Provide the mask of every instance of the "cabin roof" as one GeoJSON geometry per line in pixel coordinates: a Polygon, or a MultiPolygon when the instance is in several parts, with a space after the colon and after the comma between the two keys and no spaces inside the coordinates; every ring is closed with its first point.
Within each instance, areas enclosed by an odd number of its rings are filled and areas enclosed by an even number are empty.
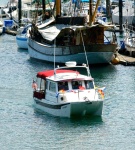
{"type": "Polygon", "coordinates": [[[97,24],[95,24],[91,26],[79,26],[73,25],[75,26],[67,25],[69,26],[62,24],[56,24],[52,26],[46,27],[48,25],[55,20],[53,20],[53,19],[49,21],[44,25],[44,27],[43,29],[43,25],[39,26],[38,25],[38,30],[44,39],[49,40],[47,41],[52,41],[62,32],[64,32],[68,30],[73,30],[74,32],[76,31],[85,30],[91,28],[96,28],[94,27],[103,28],[105,29],[111,27],[113,26],[110,26],[104,23],[105,24],[101,24],[101,22],[97,24]]]}
{"type": "MultiPolygon", "coordinates": [[[[37,77],[44,79],[46,79],[46,77],[49,77],[54,75],[54,70],[44,70],[46,71],[42,71],[37,73],[37,77]]],[[[56,70],[56,74],[63,73],[74,73],[79,74],[79,72],[78,71],[70,70],[56,70]]]]}

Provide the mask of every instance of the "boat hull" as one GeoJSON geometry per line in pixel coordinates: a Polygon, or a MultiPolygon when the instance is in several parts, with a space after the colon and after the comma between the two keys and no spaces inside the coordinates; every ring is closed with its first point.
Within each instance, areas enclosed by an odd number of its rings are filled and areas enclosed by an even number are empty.
{"type": "Polygon", "coordinates": [[[27,37],[22,35],[21,37],[21,35],[17,35],[16,38],[16,42],[19,48],[26,49],[28,49],[27,38],[27,37]]]}
{"type": "Polygon", "coordinates": [[[103,105],[103,101],[99,100],[101,101],[93,101],[85,102],[87,101],[79,102],[74,102],[59,104],[55,104],[57,105],[53,104],[45,103],[45,100],[43,101],[35,99],[34,100],[35,108],[42,111],[50,114],[55,116],[64,117],[68,117],[68,118],[76,116],[79,117],[83,116],[87,115],[85,116],[93,115],[100,116],[102,115],[103,105]]]}
{"type": "MultiPolygon", "coordinates": [[[[116,44],[91,44],[85,46],[88,62],[90,64],[101,64],[110,63],[110,62],[112,59],[112,57],[116,49],[116,44]]],[[[66,46],[56,47],[55,50],[55,62],[58,63],[64,63],[67,61],[76,61],[78,65],[79,64],[86,63],[86,58],[84,50],[84,48],[85,47],[76,45],[74,46],[66,46]]],[[[30,57],[33,58],[46,61],[53,62],[54,62],[54,46],[47,45],[36,42],[29,38],[28,41],[28,49],[30,57]]]]}
{"type": "Polygon", "coordinates": [[[129,56],[132,56],[130,57],[135,56],[135,46],[131,46],[127,44],[125,44],[125,48],[128,53],[129,51],[129,56]]]}
{"type": "Polygon", "coordinates": [[[1,27],[0,30],[0,36],[3,32],[3,29],[1,27]]]}
{"type": "MultiPolygon", "coordinates": [[[[126,37],[124,41],[124,44],[127,55],[132,56],[130,57],[134,57],[135,55],[135,38],[133,37],[126,37]]],[[[127,28],[127,30],[128,30],[128,29],[127,28]]],[[[126,34],[127,34],[127,33],[126,32],[126,34]]]]}

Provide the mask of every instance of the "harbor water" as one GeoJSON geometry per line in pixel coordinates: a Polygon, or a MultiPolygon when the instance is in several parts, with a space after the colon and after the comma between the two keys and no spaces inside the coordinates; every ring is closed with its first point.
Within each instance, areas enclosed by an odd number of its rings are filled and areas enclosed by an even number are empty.
{"type": "Polygon", "coordinates": [[[27,50],[18,49],[16,43],[15,36],[5,34],[5,35],[0,36],[0,137],[0,146],[2,150],[46,150],[50,149],[65,150],[88,150],[134,150],[135,148],[135,78],[135,66],[110,65],[95,67],[90,67],[92,75],[95,79],[96,86],[106,87],[103,113],[102,117],[94,117],[76,118],[70,119],[51,116],[47,114],[43,114],[35,110],[33,104],[32,86],[32,81],[38,71],[53,68],[53,64],[39,61],[30,58],[27,50]]]}

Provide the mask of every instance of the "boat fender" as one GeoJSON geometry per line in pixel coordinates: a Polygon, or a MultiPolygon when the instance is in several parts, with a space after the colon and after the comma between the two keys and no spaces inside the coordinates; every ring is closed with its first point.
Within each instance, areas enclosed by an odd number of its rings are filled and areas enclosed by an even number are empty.
{"type": "Polygon", "coordinates": [[[113,56],[111,62],[111,63],[115,65],[118,64],[119,64],[120,61],[118,57],[113,56]]]}

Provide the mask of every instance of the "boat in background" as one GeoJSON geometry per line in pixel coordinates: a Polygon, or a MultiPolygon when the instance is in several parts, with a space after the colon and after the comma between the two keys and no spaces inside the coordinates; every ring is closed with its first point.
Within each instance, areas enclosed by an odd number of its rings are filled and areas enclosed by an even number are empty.
{"type": "MultiPolygon", "coordinates": [[[[134,8],[135,10],[133,1],[125,1],[124,5],[123,3],[122,12],[122,24],[123,24],[128,21],[128,24],[131,25],[133,24],[134,14],[134,8]]],[[[114,8],[112,12],[112,17],[113,23],[118,24],[119,24],[119,6],[118,6],[114,8]]]]}
{"type": "Polygon", "coordinates": [[[41,24],[37,26],[33,24],[30,31],[30,35],[28,38],[28,51],[31,58],[52,62],[54,62],[53,55],[53,51],[54,45],[56,45],[56,49],[55,60],[56,63],[64,63],[68,61],[74,61],[74,60],[79,64],[85,63],[86,61],[85,56],[87,53],[87,56],[89,64],[109,64],[112,58],[112,57],[116,50],[117,44],[115,40],[114,41],[114,36],[111,36],[110,39],[105,36],[105,30],[108,28],[114,28],[114,26],[112,25],[105,24],[105,22],[101,22],[97,20],[96,23],[95,21],[94,23],[97,6],[93,15],[93,20],[92,25],[89,25],[87,21],[88,16],[86,14],[82,15],[74,16],[59,16],[60,12],[56,8],[56,17],[50,17],[46,22],[41,24]]]}
{"type": "Polygon", "coordinates": [[[25,25],[27,26],[23,27],[18,28],[16,38],[16,42],[18,46],[18,48],[27,49],[28,49],[28,45],[27,40],[29,35],[29,31],[31,27],[31,24],[28,24],[30,25],[25,25]]]}
{"type": "Polygon", "coordinates": [[[2,14],[2,9],[0,7],[0,36],[3,32],[3,27],[4,29],[3,25],[2,14]]]}
{"type": "Polygon", "coordinates": [[[78,117],[87,116],[93,115],[100,116],[102,115],[103,108],[104,96],[103,88],[96,89],[95,87],[94,80],[91,76],[90,74],[89,67],[84,64],[83,66],[76,66],[76,62],[70,62],[65,62],[66,66],[62,67],[54,68],[54,70],[47,70],[39,72],[36,74],[37,80],[33,80],[32,88],[34,89],[33,94],[35,108],[39,110],[50,114],[56,116],[62,117],[66,117],[70,118],[76,116],[78,117]],[[83,70],[83,74],[81,74],[78,70],[77,72],[78,69],[83,70]]]}
{"type": "Polygon", "coordinates": [[[92,27],[86,26],[65,25],[61,24],[56,24],[54,25],[46,26],[46,28],[44,29],[37,28],[39,29],[37,32],[36,28],[33,30],[31,30],[31,34],[28,38],[28,49],[30,57],[35,58],[41,60],[53,62],[53,50],[55,42],[56,40],[56,58],[55,62],[58,63],[64,63],[67,61],[71,61],[75,60],[78,64],[81,64],[86,62],[85,55],[86,52],[87,54],[89,64],[101,64],[110,63],[112,57],[116,50],[117,44],[115,43],[111,43],[111,41],[104,42],[104,28],[108,26],[104,26],[97,24],[93,25],[92,27]]]}
{"type": "MultiPolygon", "coordinates": [[[[32,23],[32,22],[36,15],[36,20],[35,18],[36,23],[41,23],[43,19],[43,9],[41,3],[37,4],[36,1],[26,0],[22,0],[21,3],[21,8],[19,8],[19,2],[18,4],[16,0],[13,4],[11,3],[10,5],[12,6],[6,6],[8,7],[3,9],[3,10],[6,15],[12,20],[14,20],[15,23],[19,25],[17,26],[21,26],[22,24],[26,24],[27,22],[27,24],[32,23]],[[20,10],[21,16],[20,20],[18,20],[19,18],[19,12],[20,10]],[[20,24],[21,21],[21,25],[20,24]]],[[[47,4],[46,6],[46,11],[50,11],[50,6],[49,8],[47,4]]],[[[50,4],[52,10],[53,4],[53,3],[50,4]]]]}
{"type": "Polygon", "coordinates": [[[3,32],[3,23],[0,19],[0,36],[3,32]]]}
{"type": "Polygon", "coordinates": [[[135,57],[135,27],[131,25],[128,25],[128,23],[125,23],[123,26],[125,37],[123,43],[124,41],[124,48],[125,46],[124,53],[124,54],[128,55],[132,57],[135,57]]]}

